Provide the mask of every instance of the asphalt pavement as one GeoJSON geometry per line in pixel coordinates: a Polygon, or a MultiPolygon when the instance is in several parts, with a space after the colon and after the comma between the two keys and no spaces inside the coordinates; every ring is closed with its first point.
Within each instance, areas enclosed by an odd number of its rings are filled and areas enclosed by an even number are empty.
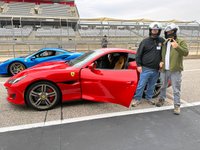
{"type": "Polygon", "coordinates": [[[194,107],[182,108],[181,115],[177,116],[172,114],[172,110],[170,110],[155,112],[145,113],[116,117],[71,123],[47,127],[30,129],[4,133],[0,134],[0,150],[74,150],[148,150],[198,150],[200,146],[200,106],[194,107]]]}

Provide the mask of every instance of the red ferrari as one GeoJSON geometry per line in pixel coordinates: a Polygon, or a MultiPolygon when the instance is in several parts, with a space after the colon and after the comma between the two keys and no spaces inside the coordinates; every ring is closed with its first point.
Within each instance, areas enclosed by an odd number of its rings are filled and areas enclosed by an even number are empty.
{"type": "Polygon", "coordinates": [[[138,73],[136,69],[135,57],[136,53],[135,51],[125,49],[109,48],[101,49],[90,51],[79,57],[75,59],[66,62],[62,61],[56,62],[48,62],[37,65],[34,67],[27,69],[12,77],[3,85],[7,88],[8,95],[7,100],[12,103],[17,104],[26,104],[38,110],[45,110],[50,109],[54,107],[60,102],[75,100],[81,100],[79,99],[101,102],[109,102],[119,104],[124,106],[129,107],[133,96],[135,92],[138,80],[138,73]]]}

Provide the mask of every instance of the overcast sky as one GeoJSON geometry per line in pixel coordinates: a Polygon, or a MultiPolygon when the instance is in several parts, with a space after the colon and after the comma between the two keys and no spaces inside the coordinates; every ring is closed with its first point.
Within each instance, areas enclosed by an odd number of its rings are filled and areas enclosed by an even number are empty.
{"type": "Polygon", "coordinates": [[[200,0],[75,0],[75,2],[78,8],[79,12],[81,18],[86,18],[107,17],[111,18],[130,19],[137,19],[142,18],[154,20],[169,20],[173,19],[185,21],[192,21],[196,20],[196,21],[200,22],[200,0]]]}

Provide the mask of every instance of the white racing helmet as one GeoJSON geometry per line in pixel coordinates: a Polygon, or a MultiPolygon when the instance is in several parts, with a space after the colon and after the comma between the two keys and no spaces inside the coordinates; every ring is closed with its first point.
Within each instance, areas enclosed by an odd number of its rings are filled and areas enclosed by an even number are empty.
{"type": "Polygon", "coordinates": [[[149,27],[149,36],[154,37],[152,38],[156,38],[159,37],[162,29],[162,25],[158,22],[154,22],[150,24],[149,27]],[[158,30],[158,33],[156,34],[152,34],[152,30],[158,30]]]}
{"type": "Polygon", "coordinates": [[[179,28],[176,24],[172,23],[170,24],[169,24],[165,27],[164,31],[165,37],[166,39],[171,38],[172,38],[176,39],[177,37],[177,33],[179,30],[179,28]],[[173,33],[167,34],[167,32],[170,32],[168,31],[173,31],[173,33]]]}

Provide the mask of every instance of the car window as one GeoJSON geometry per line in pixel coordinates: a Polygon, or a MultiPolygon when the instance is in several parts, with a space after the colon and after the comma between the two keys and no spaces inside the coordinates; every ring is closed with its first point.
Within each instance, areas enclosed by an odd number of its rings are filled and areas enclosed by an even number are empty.
{"type": "Polygon", "coordinates": [[[36,54],[32,57],[38,58],[41,56],[39,55],[43,52],[41,52],[36,54]]]}
{"type": "MultiPolygon", "coordinates": [[[[113,53],[107,54],[97,59],[94,63],[95,63],[97,67],[95,68],[102,69],[127,69],[128,63],[128,62],[133,61],[135,61],[135,54],[130,54],[123,52],[117,52],[113,53]]],[[[103,51],[90,51],[77,58],[70,61],[69,60],[69,65],[72,66],[80,67],[84,65],[88,62],[92,60],[95,57],[97,57],[103,53],[103,51]]]]}
{"type": "Polygon", "coordinates": [[[91,60],[95,57],[104,52],[101,51],[90,51],[86,53],[81,56],[74,59],[70,61],[69,62],[70,66],[74,66],[79,67],[83,66],[84,64],[91,60]]]}
{"type": "Polygon", "coordinates": [[[43,51],[35,55],[36,58],[41,58],[45,57],[54,56],[56,55],[56,51],[50,50],[45,50],[47,51],[43,51]]]}
{"type": "Polygon", "coordinates": [[[55,55],[60,55],[64,54],[64,52],[58,51],[56,51],[55,55]]]}
{"type": "Polygon", "coordinates": [[[130,62],[135,61],[136,57],[136,54],[133,54],[129,53],[128,58],[129,59],[128,62],[130,62]]]}
{"type": "MultiPolygon", "coordinates": [[[[26,59],[28,57],[35,58],[39,58],[48,56],[51,55],[46,52],[51,51],[55,54],[51,54],[53,55],[57,56],[55,55],[61,55],[65,53],[65,52],[53,50],[48,49],[50,50],[41,51],[43,50],[38,50],[38,52],[35,52],[26,56],[26,59]]],[[[63,50],[69,53],[73,53],[71,51],[63,50]]]]}
{"type": "Polygon", "coordinates": [[[117,70],[122,69],[126,69],[126,66],[125,68],[127,61],[128,57],[128,53],[120,52],[113,52],[115,53],[110,53],[103,56],[98,59],[94,62],[96,64],[96,68],[99,69],[119,69],[117,70]]]}

